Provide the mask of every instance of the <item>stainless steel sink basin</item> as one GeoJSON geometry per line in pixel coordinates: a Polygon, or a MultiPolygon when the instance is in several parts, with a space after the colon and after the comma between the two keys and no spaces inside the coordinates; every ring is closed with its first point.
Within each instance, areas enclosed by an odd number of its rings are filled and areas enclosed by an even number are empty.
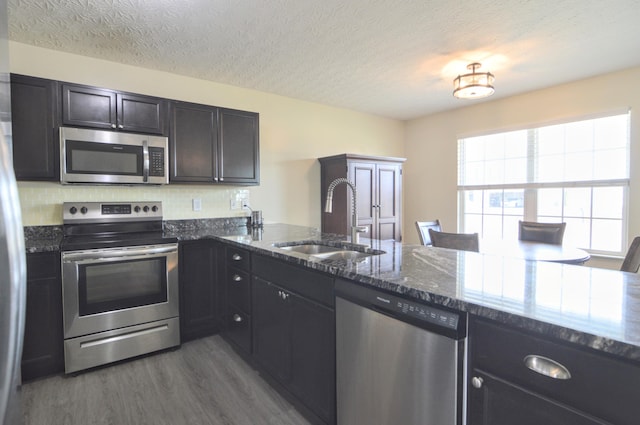
{"type": "Polygon", "coordinates": [[[344,248],[317,244],[304,244],[300,245],[296,245],[282,246],[277,247],[282,249],[301,253],[309,255],[313,255],[331,253],[342,250],[344,248]]]}
{"type": "Polygon", "coordinates": [[[338,251],[315,254],[314,257],[325,259],[334,260],[350,260],[352,261],[362,259],[377,254],[350,250],[340,250],[338,251]]]}
{"type": "Polygon", "coordinates": [[[376,250],[366,247],[354,245],[344,244],[337,246],[311,242],[307,243],[288,243],[276,244],[273,246],[285,250],[300,253],[308,256],[310,260],[331,260],[360,261],[368,257],[375,255],[383,254],[385,251],[376,250]]]}

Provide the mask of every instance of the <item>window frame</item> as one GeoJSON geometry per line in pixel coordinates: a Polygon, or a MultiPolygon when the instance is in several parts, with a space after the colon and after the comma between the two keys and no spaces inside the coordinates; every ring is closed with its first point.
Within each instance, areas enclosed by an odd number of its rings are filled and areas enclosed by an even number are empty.
{"type": "MultiPolygon", "coordinates": [[[[500,216],[503,221],[506,216],[504,212],[504,205],[501,214],[488,214],[485,209],[485,195],[487,190],[500,190],[504,192],[510,189],[524,191],[524,205],[522,209],[522,219],[528,221],[537,221],[537,193],[538,189],[553,188],[565,189],[570,188],[590,188],[591,210],[588,216],[583,219],[589,220],[589,247],[593,246],[593,221],[606,218],[593,216],[593,188],[600,187],[621,187],[623,193],[621,217],[613,219],[621,222],[621,242],[620,251],[606,251],[588,248],[582,248],[593,254],[602,256],[619,257],[624,256],[628,242],[629,210],[630,203],[631,145],[630,133],[631,129],[631,110],[628,108],[624,110],[611,111],[602,114],[573,117],[559,121],[526,125],[522,127],[465,135],[457,138],[458,149],[457,160],[458,183],[457,188],[457,226],[460,232],[471,231],[465,229],[465,215],[470,214],[475,214],[481,217],[483,229],[486,215],[500,216]],[[512,132],[525,131],[527,139],[526,158],[526,163],[530,165],[537,165],[538,155],[532,147],[531,140],[537,137],[536,132],[545,127],[557,125],[566,125],[583,121],[589,121],[626,115],[626,150],[627,176],[623,178],[591,180],[543,182],[531,182],[531,171],[527,172],[526,182],[520,183],[460,184],[462,177],[461,164],[462,145],[466,139],[506,134],[512,132]],[[465,195],[467,191],[483,191],[482,210],[478,213],[465,213],[465,195]]],[[[564,204],[564,198],[565,194],[563,189],[563,207],[559,219],[572,218],[578,218],[565,215],[564,204]]]]}

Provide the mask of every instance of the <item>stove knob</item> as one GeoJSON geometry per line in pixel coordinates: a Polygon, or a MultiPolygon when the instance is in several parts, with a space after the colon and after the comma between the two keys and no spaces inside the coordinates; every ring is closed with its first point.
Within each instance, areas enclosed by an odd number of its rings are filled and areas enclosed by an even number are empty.
{"type": "Polygon", "coordinates": [[[85,207],[82,207],[80,210],[80,211],[82,214],[86,214],[88,211],[89,210],[85,207]]]}
{"type": "Polygon", "coordinates": [[[139,213],[141,209],[140,206],[135,206],[134,209],[135,212],[138,213],[139,213]]]}
{"type": "Polygon", "coordinates": [[[143,210],[146,214],[149,210],[149,207],[145,205],[143,208],[143,210]]]}
{"type": "Polygon", "coordinates": [[[69,210],[70,214],[72,214],[73,215],[77,213],[77,208],[74,206],[72,206],[69,210]]]}
{"type": "Polygon", "coordinates": [[[158,211],[158,207],[157,206],[153,206],[152,209],[153,212],[157,212],[158,211]]]}

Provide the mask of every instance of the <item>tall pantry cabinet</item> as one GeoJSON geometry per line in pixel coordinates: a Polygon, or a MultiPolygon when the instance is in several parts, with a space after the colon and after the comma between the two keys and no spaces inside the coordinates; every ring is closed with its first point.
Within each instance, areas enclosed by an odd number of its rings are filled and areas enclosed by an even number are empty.
{"type": "Polygon", "coordinates": [[[328,188],[332,181],[338,178],[346,178],[355,185],[357,194],[356,202],[358,219],[358,225],[368,227],[368,233],[361,234],[362,237],[385,240],[390,239],[401,241],[402,237],[401,220],[402,168],[405,158],[381,157],[352,154],[342,154],[318,159],[321,165],[321,186],[322,232],[350,235],[352,215],[352,196],[351,191],[346,184],[340,184],[335,188],[333,198],[333,213],[323,212],[328,188]]]}

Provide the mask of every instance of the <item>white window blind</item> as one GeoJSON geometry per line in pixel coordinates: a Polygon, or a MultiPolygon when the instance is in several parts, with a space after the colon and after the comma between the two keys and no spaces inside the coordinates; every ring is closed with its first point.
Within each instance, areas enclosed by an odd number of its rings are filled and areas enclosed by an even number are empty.
{"type": "Polygon", "coordinates": [[[596,253],[621,254],[625,248],[626,214],[630,170],[629,155],[629,113],[625,113],[527,129],[458,139],[459,229],[465,232],[478,232],[483,235],[510,237],[517,233],[517,221],[523,219],[533,221],[568,222],[564,240],[596,253]]]}

